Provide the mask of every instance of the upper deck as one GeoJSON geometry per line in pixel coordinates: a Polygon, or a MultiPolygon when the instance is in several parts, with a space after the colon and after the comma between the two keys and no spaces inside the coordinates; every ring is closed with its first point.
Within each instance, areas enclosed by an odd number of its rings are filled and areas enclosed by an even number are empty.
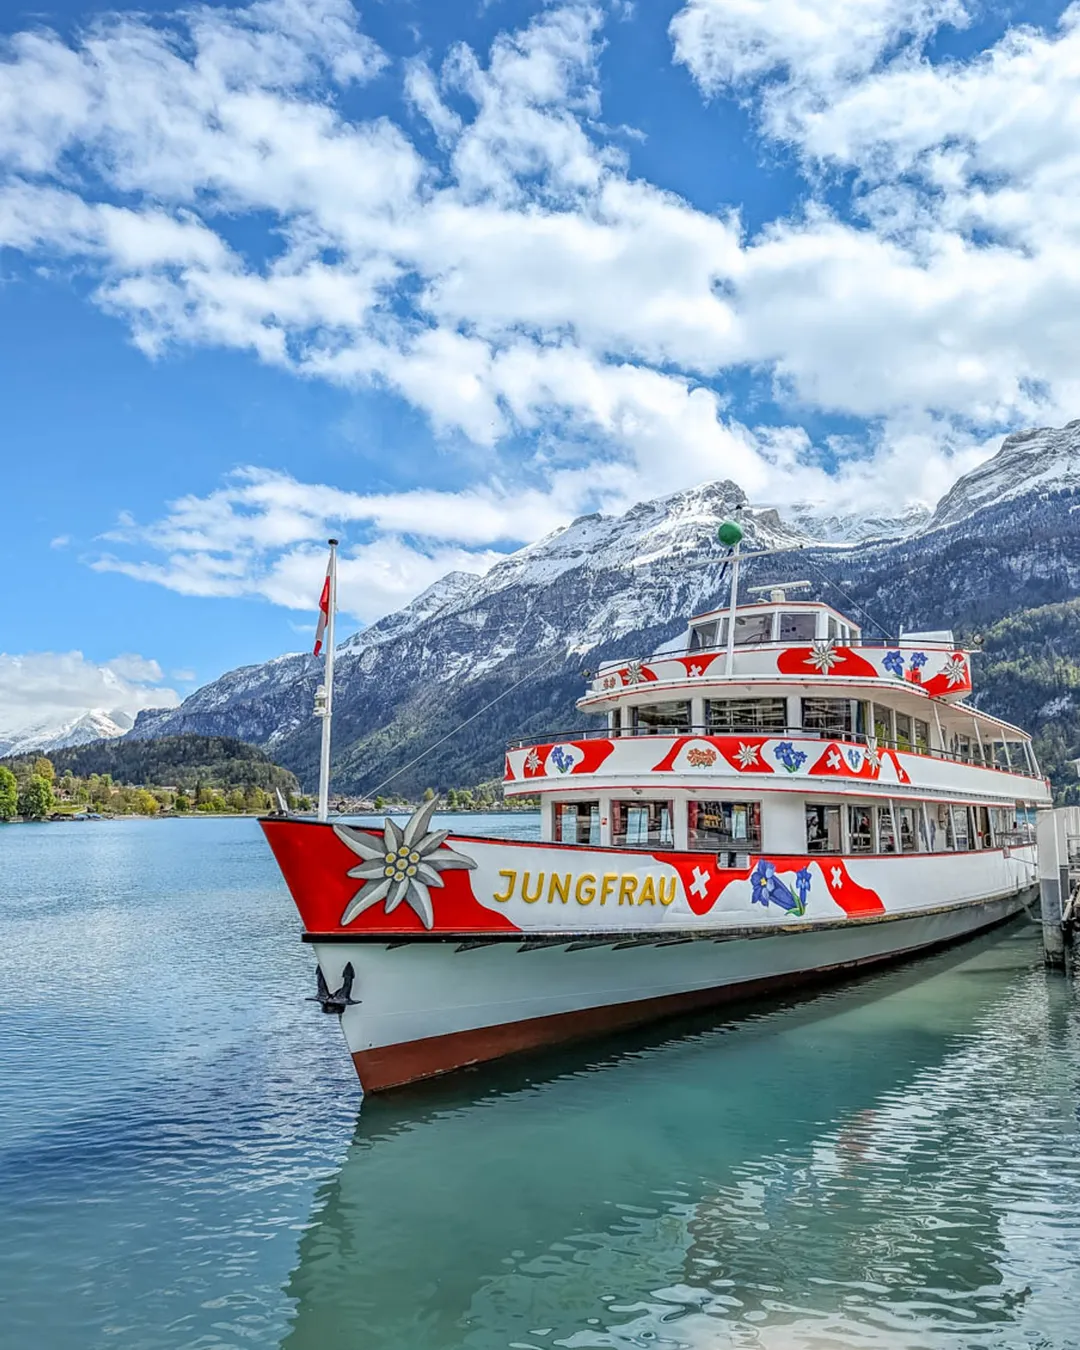
{"type": "Polygon", "coordinates": [[[865,642],[860,628],[833,608],[819,602],[793,602],[785,599],[737,607],[733,638],[729,644],[729,614],[721,609],[693,617],[685,633],[649,657],[603,663],[578,706],[583,710],[600,711],[614,703],[676,691],[704,693],[717,684],[806,686],[857,687],[861,697],[873,697],[874,686],[900,684],[931,698],[959,702],[972,690],[969,654],[956,646],[950,633],[910,634],[896,642],[865,642]]]}

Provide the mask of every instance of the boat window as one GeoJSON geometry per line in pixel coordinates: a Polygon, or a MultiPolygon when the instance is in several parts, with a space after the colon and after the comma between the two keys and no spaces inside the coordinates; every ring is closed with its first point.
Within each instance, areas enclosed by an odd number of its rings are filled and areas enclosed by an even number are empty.
{"type": "Polygon", "coordinates": [[[762,614],[737,615],[735,619],[734,646],[741,646],[767,643],[772,640],[772,630],[773,614],[769,612],[762,614]]]}
{"type": "Polygon", "coordinates": [[[619,736],[621,733],[621,707],[617,706],[610,710],[609,717],[609,730],[613,736],[619,736]]]}
{"type": "Polygon", "coordinates": [[[911,750],[913,745],[912,736],[912,718],[905,713],[895,712],[895,724],[896,746],[898,750],[911,750]]]}
{"type": "Polygon", "coordinates": [[[730,851],[747,853],[760,851],[761,846],[760,802],[693,801],[688,802],[689,848],[693,850],[715,852],[730,851]]]}
{"type": "Polygon", "coordinates": [[[852,724],[851,700],[845,699],[811,698],[802,698],[802,724],[804,728],[828,737],[843,738],[850,735],[852,724]]]}
{"type": "Polygon", "coordinates": [[[630,847],[644,847],[655,846],[672,847],[674,843],[672,822],[673,816],[671,801],[612,801],[612,841],[615,846],[630,847]]]}
{"type": "Polygon", "coordinates": [[[712,734],[749,733],[785,730],[787,721],[786,698],[773,698],[708,700],[706,704],[706,717],[708,730],[712,734]]]}
{"type": "Polygon", "coordinates": [[[880,806],[876,808],[878,846],[878,853],[893,853],[897,852],[894,832],[892,815],[888,806],[880,806]]]}
{"type": "Polygon", "coordinates": [[[837,805],[808,804],[805,808],[807,847],[808,853],[838,853],[843,852],[841,826],[841,808],[837,805]]]}
{"type": "Polygon", "coordinates": [[[929,808],[925,802],[916,807],[919,842],[919,851],[924,852],[933,851],[933,839],[932,832],[934,827],[929,808]]]}
{"type": "Polygon", "coordinates": [[[804,643],[809,643],[814,640],[816,633],[816,614],[803,612],[781,612],[779,620],[779,630],[778,637],[781,642],[804,643]]]}
{"type": "Polygon", "coordinates": [[[930,728],[928,723],[916,718],[912,720],[913,732],[913,739],[914,749],[918,752],[924,754],[928,753],[930,746],[930,728]]]}
{"type": "Polygon", "coordinates": [[[893,745],[893,735],[890,709],[879,704],[874,704],[874,733],[878,746],[883,748],[893,745]]]}
{"type": "Polygon", "coordinates": [[[872,808],[868,806],[849,805],[847,809],[848,813],[849,851],[853,853],[873,853],[873,831],[872,808]]]}
{"type": "Polygon", "coordinates": [[[955,847],[955,837],[953,829],[951,808],[941,805],[929,809],[929,819],[932,851],[953,851],[955,847]]]}
{"type": "Polygon", "coordinates": [[[836,618],[830,615],[828,618],[827,635],[829,639],[834,639],[838,638],[840,630],[839,624],[836,618]]]}
{"type": "Polygon", "coordinates": [[[687,700],[656,704],[639,705],[628,710],[632,720],[631,724],[635,734],[678,734],[690,731],[691,703],[687,700]]]}
{"type": "Polygon", "coordinates": [[[952,736],[951,747],[953,756],[957,759],[969,763],[973,761],[972,744],[970,738],[959,734],[952,736]]]}
{"type": "Polygon", "coordinates": [[[600,845],[600,813],[598,801],[572,802],[560,802],[555,804],[556,822],[556,836],[559,843],[600,845]]]}
{"type": "Polygon", "coordinates": [[[957,851],[967,851],[971,847],[968,822],[968,809],[962,805],[951,808],[954,846],[957,851]]]}
{"type": "Polygon", "coordinates": [[[697,626],[692,629],[690,647],[691,651],[715,647],[717,635],[717,623],[715,621],[697,626]]]}
{"type": "Polygon", "coordinates": [[[917,812],[915,807],[908,805],[900,805],[895,808],[896,827],[899,835],[900,851],[904,853],[913,853],[919,851],[918,846],[917,812]]]}
{"type": "Polygon", "coordinates": [[[988,808],[980,805],[972,808],[974,830],[973,835],[977,848],[992,848],[992,841],[988,808]]]}

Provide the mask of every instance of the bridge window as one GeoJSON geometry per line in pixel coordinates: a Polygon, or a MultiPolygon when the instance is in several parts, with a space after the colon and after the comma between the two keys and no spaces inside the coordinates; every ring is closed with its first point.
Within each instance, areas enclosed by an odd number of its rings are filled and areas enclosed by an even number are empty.
{"type": "Polygon", "coordinates": [[[851,700],[845,699],[810,698],[802,698],[802,725],[806,729],[818,732],[822,736],[834,738],[844,738],[851,734],[852,726],[851,700]]]}
{"type": "Polygon", "coordinates": [[[674,839],[672,823],[673,814],[671,801],[632,801],[612,801],[612,841],[615,846],[632,847],[673,847],[674,839]]]}
{"type": "Polygon", "coordinates": [[[691,705],[689,701],[673,701],[668,703],[640,705],[628,710],[631,716],[633,729],[636,734],[678,734],[688,732],[690,728],[691,705]]]}
{"type": "Polygon", "coordinates": [[[915,717],[912,722],[913,728],[913,737],[914,749],[921,754],[927,754],[930,747],[930,728],[928,723],[915,717]]]}
{"type": "Polygon", "coordinates": [[[600,845],[600,813],[598,801],[568,803],[564,802],[555,804],[556,820],[556,835],[559,843],[600,845]]]}
{"type": "Polygon", "coordinates": [[[773,612],[760,614],[737,615],[735,619],[734,636],[735,647],[767,643],[772,640],[773,612]]]}
{"type": "Polygon", "coordinates": [[[785,730],[787,721],[786,698],[759,698],[754,699],[708,700],[706,706],[706,716],[708,731],[716,735],[730,734],[765,733],[785,730]]]}
{"type": "Polygon", "coordinates": [[[690,801],[688,805],[689,849],[713,852],[730,851],[748,853],[761,850],[760,804],[756,802],[708,801],[690,801]]]}
{"type": "Polygon", "coordinates": [[[691,632],[690,651],[714,648],[717,644],[717,634],[718,626],[717,621],[695,626],[691,632]]]}
{"type": "Polygon", "coordinates": [[[873,819],[871,806],[848,805],[849,850],[853,853],[873,853],[873,819]]]}
{"type": "Polygon", "coordinates": [[[807,847],[809,853],[842,853],[841,810],[840,805],[829,805],[807,804],[805,808],[807,847]]]}
{"type": "Polygon", "coordinates": [[[816,613],[796,612],[787,613],[781,612],[779,619],[779,629],[778,636],[780,641],[795,643],[809,643],[813,641],[816,635],[816,613]]]}

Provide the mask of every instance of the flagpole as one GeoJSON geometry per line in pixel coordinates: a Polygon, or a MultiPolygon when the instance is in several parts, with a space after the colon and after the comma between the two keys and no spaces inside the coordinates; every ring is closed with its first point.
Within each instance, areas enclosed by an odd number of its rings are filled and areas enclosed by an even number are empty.
{"type": "Polygon", "coordinates": [[[331,738],[334,680],[336,597],[336,551],[339,540],[329,539],[330,557],[328,570],[329,592],[326,633],[324,679],[324,696],[321,713],[322,719],[318,805],[318,821],[325,822],[328,817],[330,770],[331,738]]]}

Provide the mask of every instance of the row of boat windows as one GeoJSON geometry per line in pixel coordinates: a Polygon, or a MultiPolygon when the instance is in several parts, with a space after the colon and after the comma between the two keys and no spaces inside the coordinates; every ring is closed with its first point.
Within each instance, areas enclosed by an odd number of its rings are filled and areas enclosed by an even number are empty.
{"type": "MultiPolygon", "coordinates": [[[[1027,841],[1032,827],[1018,822],[1013,808],[922,803],[885,803],[879,805],[811,803],[805,805],[806,851],[811,854],[886,854],[953,851],[964,852],[1027,841]]],[[[694,800],[688,803],[688,846],[690,850],[717,853],[757,853],[763,848],[760,802],[694,800]]],[[[616,847],[674,848],[673,803],[669,800],[611,801],[611,844],[616,847]]],[[[600,801],[556,802],[556,839],[563,844],[601,844],[600,801]]]]}
{"type": "MultiPolygon", "coordinates": [[[[808,696],[800,700],[800,723],[794,728],[788,725],[788,699],[781,697],[704,700],[704,728],[693,728],[690,700],[681,700],[614,708],[609,723],[612,734],[684,734],[702,730],[707,734],[773,735],[807,732],[827,738],[865,740],[873,735],[879,747],[927,753],[930,747],[930,723],[876,702],[808,696]]],[[[1037,774],[1038,770],[1027,741],[980,740],[975,737],[954,733],[949,736],[946,754],[963,762],[1037,774]]]]}
{"type": "MultiPolygon", "coordinates": [[[[795,612],[771,611],[767,613],[736,615],[733,645],[737,647],[777,642],[800,644],[813,642],[817,635],[817,612],[795,612]]],[[[727,647],[729,618],[724,617],[692,627],[690,650],[701,650],[727,647]]],[[[858,640],[858,631],[829,614],[827,618],[826,636],[846,646],[858,640]]]]}

